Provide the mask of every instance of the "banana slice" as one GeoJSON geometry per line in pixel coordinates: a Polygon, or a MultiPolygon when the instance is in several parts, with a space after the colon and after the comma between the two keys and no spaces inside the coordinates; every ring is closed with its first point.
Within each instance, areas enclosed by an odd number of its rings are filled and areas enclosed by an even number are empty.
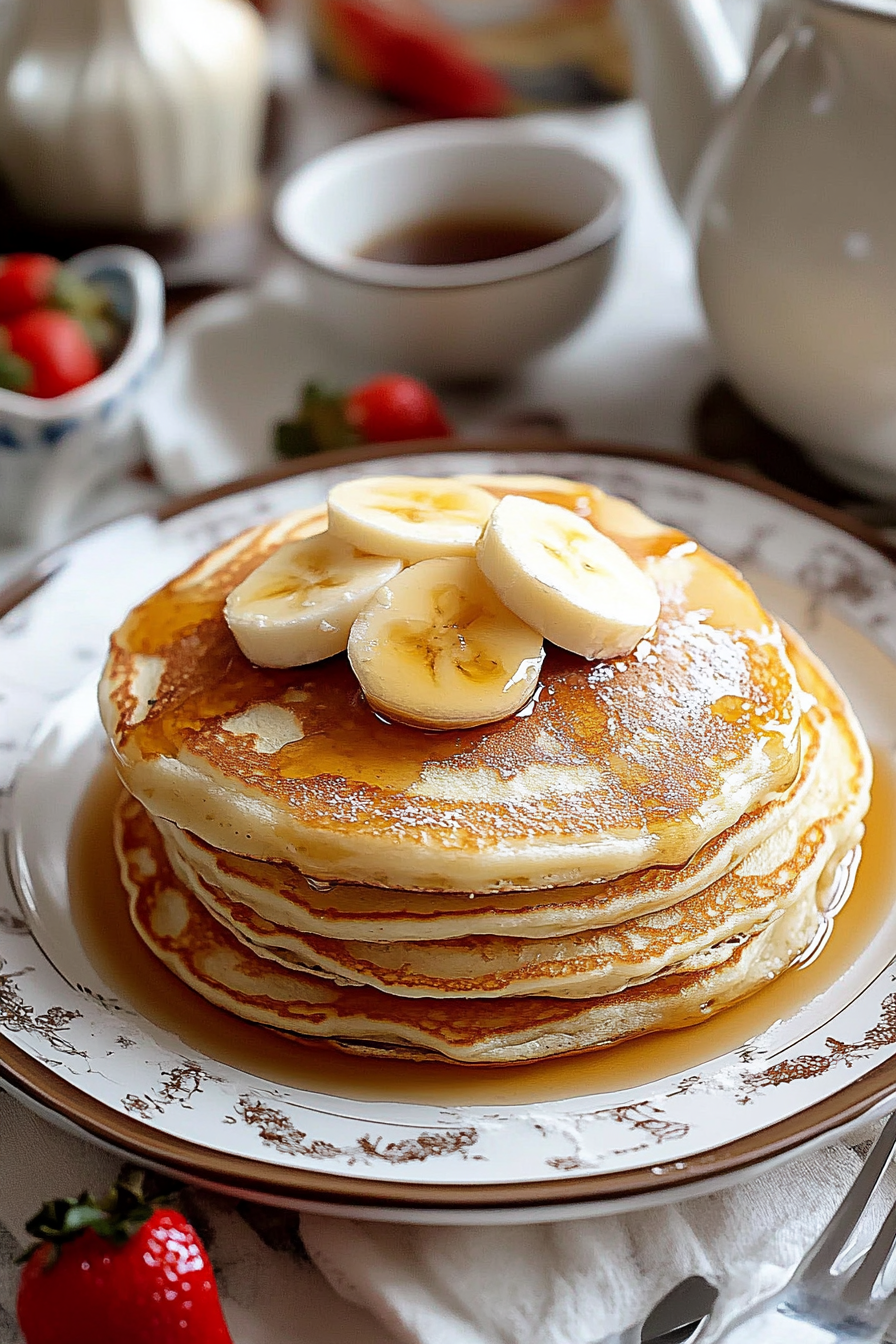
{"type": "Polygon", "coordinates": [[[618,545],[568,509],[519,496],[506,496],[496,506],[476,551],[481,570],[505,604],[556,645],[588,659],[617,657],[630,653],[656,622],[661,604],[655,584],[618,545]]]}
{"type": "Polygon", "coordinates": [[[544,655],[541,637],[503,605],[472,558],[439,558],[414,564],[380,589],[369,606],[355,621],[348,642],[348,659],[372,707],[387,717],[419,727],[435,729],[467,728],[499,720],[518,711],[533,694],[544,655]]]}
{"type": "Polygon", "coordinates": [[[299,667],[331,657],[345,650],[352,623],[382,584],[395,577],[404,566],[399,559],[365,555],[347,543],[324,532],[281,546],[231,592],[225,605],[225,618],[243,654],[257,665],[271,667],[299,667]]]}
{"type": "Polygon", "coordinates": [[[339,484],[331,490],[328,499],[329,528],[332,534],[371,554],[397,556],[408,562],[447,556],[473,556],[478,539],[496,503],[495,497],[482,488],[450,479],[397,476],[359,479],[339,484]]]}

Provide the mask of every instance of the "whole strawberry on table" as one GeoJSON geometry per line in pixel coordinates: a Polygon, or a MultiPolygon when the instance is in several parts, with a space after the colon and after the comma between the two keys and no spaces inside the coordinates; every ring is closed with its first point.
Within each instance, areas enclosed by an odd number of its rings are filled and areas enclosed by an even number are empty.
{"type": "Polygon", "coordinates": [[[45,1205],[26,1227],[38,1240],[27,1254],[19,1286],[16,1310],[25,1344],[176,1344],[233,1344],[220,1305],[212,1268],[199,1236],[183,1214],[159,1200],[145,1198],[143,1173],[136,1171],[124,1176],[102,1200],[83,1194],[78,1199],[59,1199],[45,1205]]]}
{"type": "Polygon", "coordinates": [[[23,253],[0,256],[0,387],[39,398],[54,398],[81,387],[104,371],[119,354],[126,334],[102,285],[86,281],[51,256],[23,253]]]}
{"type": "Polygon", "coordinates": [[[343,448],[368,443],[384,443],[446,437],[452,434],[452,427],[436,395],[426,384],[408,375],[392,373],[378,376],[345,392],[332,391],[315,382],[306,383],[301,393],[295,417],[276,426],[273,446],[278,457],[293,458],[329,449],[343,448]]]}

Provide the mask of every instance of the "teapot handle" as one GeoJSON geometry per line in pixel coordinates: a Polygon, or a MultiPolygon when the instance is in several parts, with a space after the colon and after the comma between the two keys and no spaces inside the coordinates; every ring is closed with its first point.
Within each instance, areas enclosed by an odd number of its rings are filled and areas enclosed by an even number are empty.
{"type": "Polygon", "coordinates": [[[747,73],[745,54],[728,19],[728,12],[721,0],[620,0],[620,9],[632,50],[636,90],[648,107],[659,162],[673,201],[681,210],[687,198],[692,175],[724,107],[740,88],[747,73]]]}

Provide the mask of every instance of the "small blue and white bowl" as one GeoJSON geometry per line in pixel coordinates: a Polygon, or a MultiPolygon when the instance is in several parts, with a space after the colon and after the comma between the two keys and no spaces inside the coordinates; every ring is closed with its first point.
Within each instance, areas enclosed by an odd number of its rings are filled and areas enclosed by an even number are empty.
{"type": "Polygon", "coordinates": [[[138,395],[160,352],[164,325],[164,281],[159,267],[151,256],[132,247],[108,246],[81,253],[65,264],[83,279],[101,282],[109,292],[117,314],[130,332],[121,355],[108,369],[86,385],[56,398],[40,399],[0,388],[0,544],[27,543],[41,547],[53,546],[70,534],[80,509],[103,485],[140,460],[140,434],[137,416],[138,395]]]}

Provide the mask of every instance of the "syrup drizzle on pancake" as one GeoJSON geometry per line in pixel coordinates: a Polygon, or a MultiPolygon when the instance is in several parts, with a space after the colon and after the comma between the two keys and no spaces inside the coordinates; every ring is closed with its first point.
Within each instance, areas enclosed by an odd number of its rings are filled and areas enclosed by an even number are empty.
{"type": "Polygon", "coordinates": [[[793,674],[777,627],[736,572],[677,532],[656,526],[630,506],[585,489],[594,520],[654,576],[664,604],[656,632],[625,659],[592,663],[550,648],[531,713],[473,730],[434,733],[385,723],[370,711],[344,657],[286,672],[255,668],[242,657],[223,619],[223,600],[230,589],[286,536],[319,529],[323,515],[311,512],[254,532],[207,559],[134,610],[114,638],[103,690],[104,717],[127,785],[158,814],[232,852],[292,862],[313,876],[419,889],[519,890],[596,880],[653,863],[679,864],[743,812],[792,781],[799,760],[799,715],[793,674]],[[218,789],[213,815],[202,812],[208,786],[218,789]]]}
{"type": "Polygon", "coordinates": [[[790,788],[747,813],[701,849],[686,865],[643,869],[602,883],[534,892],[509,892],[472,899],[469,893],[408,892],[310,879],[289,865],[243,858],[212,847],[163,819],[155,818],[177,871],[211,887],[219,887],[266,918],[303,932],[329,937],[385,941],[462,937],[468,934],[539,937],[560,936],[582,929],[592,930],[665,908],[703,889],[723,875],[767,837],[783,825],[805,796],[817,764],[826,713],[816,704],[803,715],[801,767],[790,788]]]}
{"type": "MultiPolygon", "coordinates": [[[[776,821],[740,861],[714,877],[711,857],[698,855],[683,871],[653,869],[640,874],[645,892],[657,883],[657,910],[644,912],[637,905],[638,889],[624,878],[604,886],[626,890],[631,902],[628,909],[617,899],[617,919],[558,938],[537,936],[524,923],[521,936],[484,936],[473,927],[463,936],[448,934],[435,922],[428,939],[372,941],[295,932],[282,920],[291,905],[278,891],[280,865],[256,865],[256,899],[248,905],[231,895],[205,869],[196,871],[187,855],[206,853],[169,825],[159,826],[173,871],[206,908],[255,952],[289,967],[303,967],[351,983],[365,983],[397,995],[459,998],[540,994],[587,999],[682,968],[694,957],[722,961],[731,953],[732,939],[753,932],[801,897],[816,882],[833,855],[853,842],[867,807],[871,769],[860,731],[841,693],[801,642],[791,635],[788,646],[802,683],[812,688],[812,704],[803,717],[801,772],[788,794],[764,805],[776,821]],[[691,867],[705,876],[692,895],[662,901],[665,880],[682,879],[691,867]]],[[[378,894],[381,907],[400,909],[408,893],[378,894]]],[[[706,849],[728,841],[727,833],[706,849]]],[[[368,900],[376,900],[378,892],[369,889],[368,900]]]]}

